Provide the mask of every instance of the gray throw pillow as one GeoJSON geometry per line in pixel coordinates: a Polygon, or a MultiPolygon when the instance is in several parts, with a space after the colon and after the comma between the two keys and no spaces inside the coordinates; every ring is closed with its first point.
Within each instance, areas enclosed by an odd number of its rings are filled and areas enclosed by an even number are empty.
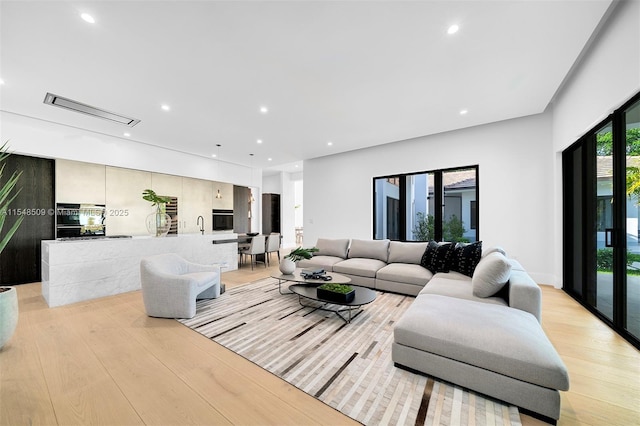
{"type": "Polygon", "coordinates": [[[391,241],[389,247],[389,254],[388,263],[420,264],[423,255],[427,247],[428,243],[426,242],[405,242],[391,241]]]}
{"type": "Polygon", "coordinates": [[[390,241],[388,239],[382,240],[366,240],[352,239],[348,254],[348,258],[362,258],[377,259],[387,263],[388,255],[388,250],[390,241]]]}
{"type": "Polygon", "coordinates": [[[326,256],[332,256],[339,257],[345,259],[347,258],[347,252],[349,244],[349,239],[328,239],[318,238],[317,242],[315,247],[319,250],[314,254],[317,256],[321,255],[326,256]]]}
{"type": "Polygon", "coordinates": [[[511,271],[511,265],[505,256],[498,252],[493,252],[481,259],[474,271],[472,281],[473,295],[484,298],[493,296],[502,289],[509,280],[511,271]]]}

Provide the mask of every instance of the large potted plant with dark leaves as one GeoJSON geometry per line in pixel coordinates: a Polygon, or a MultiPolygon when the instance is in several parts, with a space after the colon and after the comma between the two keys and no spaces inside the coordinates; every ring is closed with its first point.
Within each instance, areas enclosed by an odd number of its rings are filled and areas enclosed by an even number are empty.
{"type": "MultiPolygon", "coordinates": [[[[8,208],[11,203],[20,191],[16,186],[22,172],[14,172],[0,189],[0,253],[2,252],[22,222],[24,216],[11,214],[8,208]],[[16,218],[9,229],[5,231],[4,229],[7,219],[11,219],[16,218]]],[[[0,350],[4,347],[5,343],[9,341],[15,331],[18,320],[18,307],[17,292],[15,287],[0,285],[0,350]]],[[[9,155],[7,141],[0,148],[0,182],[2,182],[7,158],[9,155]]]]}
{"type": "Polygon", "coordinates": [[[166,204],[171,201],[169,197],[157,195],[152,189],[145,189],[142,194],[143,199],[152,203],[152,207],[155,207],[155,211],[146,217],[146,225],[148,232],[152,235],[158,237],[162,237],[167,235],[170,229],[172,219],[166,212],[166,204]]]}

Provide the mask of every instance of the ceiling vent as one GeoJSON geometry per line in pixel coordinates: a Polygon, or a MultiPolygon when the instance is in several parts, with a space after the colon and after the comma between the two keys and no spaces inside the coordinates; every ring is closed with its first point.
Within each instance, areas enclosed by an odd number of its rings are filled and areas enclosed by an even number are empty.
{"type": "Polygon", "coordinates": [[[140,120],[135,119],[100,109],[66,98],[53,94],[47,93],[43,103],[92,116],[123,124],[127,126],[132,127],[139,123],[140,120]]]}

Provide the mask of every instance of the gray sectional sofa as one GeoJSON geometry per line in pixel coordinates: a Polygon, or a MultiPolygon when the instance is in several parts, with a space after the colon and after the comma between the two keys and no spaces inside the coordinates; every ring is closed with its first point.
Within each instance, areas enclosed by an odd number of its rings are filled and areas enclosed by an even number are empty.
{"type": "MultiPolygon", "coordinates": [[[[560,391],[569,390],[569,379],[566,367],[541,327],[541,290],[516,260],[508,258],[500,247],[485,248],[470,267],[467,259],[461,260],[460,273],[452,261],[466,248],[461,245],[402,242],[383,240],[318,239],[316,246],[319,251],[310,259],[299,261],[298,268],[320,267],[349,277],[355,285],[415,296],[415,300],[395,326],[392,357],[396,366],[430,375],[515,405],[552,424],[560,417],[560,391]]],[[[478,249],[482,243],[476,243],[474,249],[478,249]]]]}

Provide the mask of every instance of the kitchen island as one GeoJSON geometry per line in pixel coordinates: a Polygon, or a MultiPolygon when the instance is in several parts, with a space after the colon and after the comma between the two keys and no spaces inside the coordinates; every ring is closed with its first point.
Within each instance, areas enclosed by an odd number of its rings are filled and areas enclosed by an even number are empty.
{"type": "Polygon", "coordinates": [[[122,238],[76,239],[42,241],[42,293],[49,307],[61,306],[82,301],[141,289],[140,276],[140,261],[143,257],[165,253],[175,253],[192,262],[203,264],[225,264],[225,271],[237,269],[237,234],[231,233],[215,234],[198,234],[172,235],[159,238],[146,236],[122,238]]]}

